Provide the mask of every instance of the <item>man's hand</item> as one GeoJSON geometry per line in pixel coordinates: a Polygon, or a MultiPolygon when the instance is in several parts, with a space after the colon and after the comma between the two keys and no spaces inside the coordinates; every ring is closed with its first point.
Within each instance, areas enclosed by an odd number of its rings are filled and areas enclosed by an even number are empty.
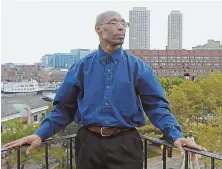
{"type": "Polygon", "coordinates": [[[202,151],[206,151],[206,150],[205,148],[198,145],[194,142],[192,142],[192,141],[185,138],[178,138],[178,139],[174,141],[174,145],[178,148],[181,153],[183,153],[183,149],[182,147],[184,146],[195,149],[202,151]]]}
{"type": "MultiPolygon", "coordinates": [[[[194,142],[192,142],[192,141],[185,138],[180,138],[174,141],[174,145],[178,148],[181,153],[184,153],[184,151],[182,147],[185,146],[189,148],[197,149],[198,150],[203,151],[207,151],[205,148],[198,145],[194,142]]],[[[196,155],[195,153],[191,153],[191,159],[194,163],[195,159],[195,155],[196,155]]]]}
{"type": "Polygon", "coordinates": [[[30,146],[27,150],[26,153],[27,155],[31,153],[34,150],[39,147],[42,142],[41,138],[37,135],[29,135],[31,136],[24,137],[18,140],[14,141],[8,143],[3,146],[4,148],[8,149],[24,145],[25,144],[30,144],[30,146]]]}

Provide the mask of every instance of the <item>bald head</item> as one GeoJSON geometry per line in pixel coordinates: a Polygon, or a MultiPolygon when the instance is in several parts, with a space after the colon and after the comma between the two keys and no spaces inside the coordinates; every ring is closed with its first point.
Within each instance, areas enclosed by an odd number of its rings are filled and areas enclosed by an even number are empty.
{"type": "Polygon", "coordinates": [[[118,12],[114,11],[107,11],[102,13],[101,13],[97,16],[96,20],[96,24],[102,24],[107,17],[114,16],[121,16],[118,12]]]}
{"type": "Polygon", "coordinates": [[[106,46],[105,48],[109,49],[109,53],[110,51],[110,46],[112,49],[116,49],[120,47],[124,42],[125,35],[126,29],[126,23],[122,16],[117,12],[115,11],[105,11],[107,12],[100,13],[97,17],[96,19],[95,30],[99,37],[101,47],[102,46],[106,46]]]}

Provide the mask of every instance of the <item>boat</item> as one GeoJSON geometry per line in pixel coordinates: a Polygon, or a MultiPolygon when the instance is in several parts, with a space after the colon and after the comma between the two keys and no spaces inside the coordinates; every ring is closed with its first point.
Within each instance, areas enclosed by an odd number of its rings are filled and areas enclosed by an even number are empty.
{"type": "Polygon", "coordinates": [[[1,82],[1,92],[3,92],[4,86],[5,86],[9,83],[5,82],[1,82]]]}
{"type": "Polygon", "coordinates": [[[25,93],[36,92],[40,90],[40,88],[37,81],[32,79],[29,81],[15,82],[11,82],[6,84],[2,86],[2,92],[5,93],[25,93]]]}

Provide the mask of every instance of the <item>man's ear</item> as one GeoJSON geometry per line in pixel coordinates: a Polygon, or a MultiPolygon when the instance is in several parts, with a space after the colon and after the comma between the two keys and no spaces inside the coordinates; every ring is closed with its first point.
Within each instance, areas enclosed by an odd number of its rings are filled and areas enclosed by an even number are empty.
{"type": "Polygon", "coordinates": [[[95,25],[95,32],[96,30],[97,34],[100,34],[101,33],[101,29],[100,25],[95,25]]]}

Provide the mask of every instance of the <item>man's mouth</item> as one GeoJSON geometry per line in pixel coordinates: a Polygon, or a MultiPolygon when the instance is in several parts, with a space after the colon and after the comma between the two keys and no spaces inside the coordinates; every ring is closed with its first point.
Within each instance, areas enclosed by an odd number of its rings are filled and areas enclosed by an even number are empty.
{"type": "Polygon", "coordinates": [[[121,34],[117,34],[116,36],[120,38],[125,38],[125,35],[121,34]]]}

